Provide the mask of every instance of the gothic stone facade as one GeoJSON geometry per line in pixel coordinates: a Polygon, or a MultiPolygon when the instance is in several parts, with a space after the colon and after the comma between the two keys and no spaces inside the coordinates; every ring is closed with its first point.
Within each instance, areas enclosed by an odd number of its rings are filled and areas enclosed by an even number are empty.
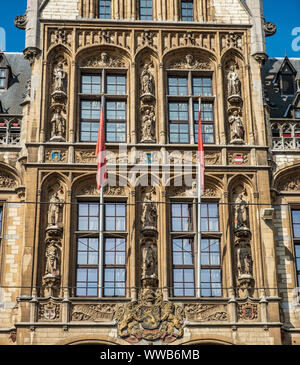
{"type": "MultiPolygon", "coordinates": [[[[296,282],[284,280],[295,276],[294,257],[290,250],[288,259],[274,226],[292,224],[287,212],[272,214],[274,200],[284,197],[271,189],[289,172],[288,164],[283,164],[274,176],[270,152],[268,113],[263,101],[262,67],[266,60],[265,37],[274,34],[275,26],[264,20],[261,0],[237,0],[159,1],[113,0],[99,3],[93,0],[28,1],[27,13],[16,18],[16,25],[26,31],[25,58],[30,64],[32,73],[23,105],[21,136],[17,150],[13,152],[4,143],[0,150],[7,156],[1,164],[0,182],[2,207],[1,275],[0,344],[74,344],[78,343],[133,344],[163,343],[178,344],[276,344],[300,342],[297,310],[287,288],[296,282]],[[99,222],[99,191],[95,188],[96,162],[94,152],[102,104],[105,116],[108,183],[104,190],[104,222],[99,222]],[[195,185],[197,170],[197,113],[199,94],[201,98],[205,159],[205,190],[202,195],[202,238],[200,247],[197,240],[197,189],[195,185]],[[98,239],[99,223],[104,225],[104,240],[98,239]],[[12,152],[17,154],[17,163],[11,161],[12,152]],[[281,311],[283,293],[286,310],[281,311]]],[[[288,195],[289,203],[297,202],[297,192],[288,195]]]]}

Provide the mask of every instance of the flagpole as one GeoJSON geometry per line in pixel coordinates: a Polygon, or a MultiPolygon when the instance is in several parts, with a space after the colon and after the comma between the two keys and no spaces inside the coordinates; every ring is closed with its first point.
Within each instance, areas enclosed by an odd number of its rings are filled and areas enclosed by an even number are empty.
{"type": "MultiPolygon", "coordinates": [[[[104,241],[103,233],[104,229],[104,207],[103,188],[103,184],[101,183],[100,191],[99,212],[99,281],[99,297],[103,296],[103,267],[104,241]]],[[[101,99],[100,114],[103,113],[103,109],[104,101],[104,94],[101,94],[101,99]]],[[[100,117],[101,119],[101,114],[100,117]]]]}
{"type": "MultiPolygon", "coordinates": [[[[197,208],[197,221],[198,219],[197,226],[197,241],[198,245],[197,256],[197,297],[201,298],[201,192],[201,171],[200,160],[199,151],[198,154],[198,161],[197,182],[198,201],[197,208]]],[[[199,96],[199,118],[201,117],[200,112],[201,114],[201,96],[199,96]]],[[[198,125],[198,150],[199,148],[199,136],[200,132],[199,127],[201,127],[202,126],[198,125]]]]}
{"type": "Polygon", "coordinates": [[[104,247],[103,238],[104,216],[104,207],[103,190],[103,186],[101,186],[100,191],[100,196],[99,217],[99,296],[102,297],[103,295],[103,259],[104,247]]]}

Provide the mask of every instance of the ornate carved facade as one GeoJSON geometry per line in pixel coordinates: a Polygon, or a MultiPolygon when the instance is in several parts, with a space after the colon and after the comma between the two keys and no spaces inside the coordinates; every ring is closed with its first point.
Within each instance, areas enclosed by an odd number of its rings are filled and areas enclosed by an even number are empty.
{"type": "MultiPolygon", "coordinates": [[[[17,288],[3,293],[14,305],[14,316],[9,305],[3,309],[6,316],[3,327],[13,329],[0,331],[0,343],[9,343],[11,334],[17,344],[47,344],[78,343],[89,338],[89,330],[93,327],[93,338],[100,343],[131,344],[184,344],[205,341],[209,330],[209,341],[215,343],[250,344],[282,344],[283,319],[280,315],[280,300],[274,228],[266,213],[272,206],[274,196],[298,194],[299,179],[296,170],[290,177],[285,170],[275,171],[270,154],[269,127],[262,103],[261,64],[257,60],[265,56],[265,37],[275,30],[265,22],[259,0],[213,0],[190,1],[192,11],[184,12],[184,1],[148,1],[144,9],[142,2],[130,0],[98,2],[94,0],[43,1],[38,8],[29,0],[26,16],[16,18],[16,25],[26,30],[25,56],[31,66],[32,78],[24,89],[22,128],[17,143],[20,148],[12,147],[9,156],[1,148],[9,139],[11,121],[6,121],[0,143],[0,193],[6,203],[2,207],[3,217],[1,255],[15,260],[10,268],[8,261],[1,269],[1,281],[17,288]],[[101,106],[104,112],[108,180],[104,190],[104,205],[102,210],[96,185],[96,160],[95,151],[101,106]],[[197,234],[198,223],[197,154],[199,100],[201,109],[205,160],[205,186],[201,201],[201,241],[197,234]],[[44,335],[49,324],[57,333],[56,339],[44,335]],[[23,225],[16,231],[9,228],[21,220],[23,225]],[[276,171],[274,186],[269,182],[276,171]],[[249,327],[256,337],[248,337],[249,327]]],[[[292,137],[297,138],[296,126],[292,137]]]]}

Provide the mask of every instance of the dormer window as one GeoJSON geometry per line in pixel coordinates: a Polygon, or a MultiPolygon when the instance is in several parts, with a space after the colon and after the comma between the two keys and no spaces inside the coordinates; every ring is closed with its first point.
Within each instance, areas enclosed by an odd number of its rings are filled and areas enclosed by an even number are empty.
{"type": "Polygon", "coordinates": [[[296,108],[295,111],[295,119],[300,119],[300,108],[296,108]]]}
{"type": "Polygon", "coordinates": [[[7,87],[7,69],[5,68],[0,68],[0,89],[6,89],[7,87]]]}
{"type": "Polygon", "coordinates": [[[293,96],[295,93],[295,77],[297,73],[297,72],[293,66],[288,58],[289,57],[286,57],[278,73],[280,85],[281,95],[284,96],[293,96]]]}

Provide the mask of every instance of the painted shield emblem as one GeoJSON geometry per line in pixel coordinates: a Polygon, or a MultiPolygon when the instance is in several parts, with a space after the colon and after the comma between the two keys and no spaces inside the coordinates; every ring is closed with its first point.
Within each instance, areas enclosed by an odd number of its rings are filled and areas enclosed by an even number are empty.
{"type": "Polygon", "coordinates": [[[244,156],[239,154],[237,155],[235,155],[234,158],[234,162],[235,164],[239,164],[239,165],[243,164],[244,160],[244,156]]]}
{"type": "Polygon", "coordinates": [[[141,324],[144,329],[152,330],[158,328],[160,324],[160,308],[159,308],[155,306],[141,306],[140,309],[140,314],[142,319],[142,323],[141,324]]]}
{"type": "Polygon", "coordinates": [[[54,320],[56,316],[56,307],[54,306],[45,306],[44,309],[44,318],[48,320],[54,320]]]}

